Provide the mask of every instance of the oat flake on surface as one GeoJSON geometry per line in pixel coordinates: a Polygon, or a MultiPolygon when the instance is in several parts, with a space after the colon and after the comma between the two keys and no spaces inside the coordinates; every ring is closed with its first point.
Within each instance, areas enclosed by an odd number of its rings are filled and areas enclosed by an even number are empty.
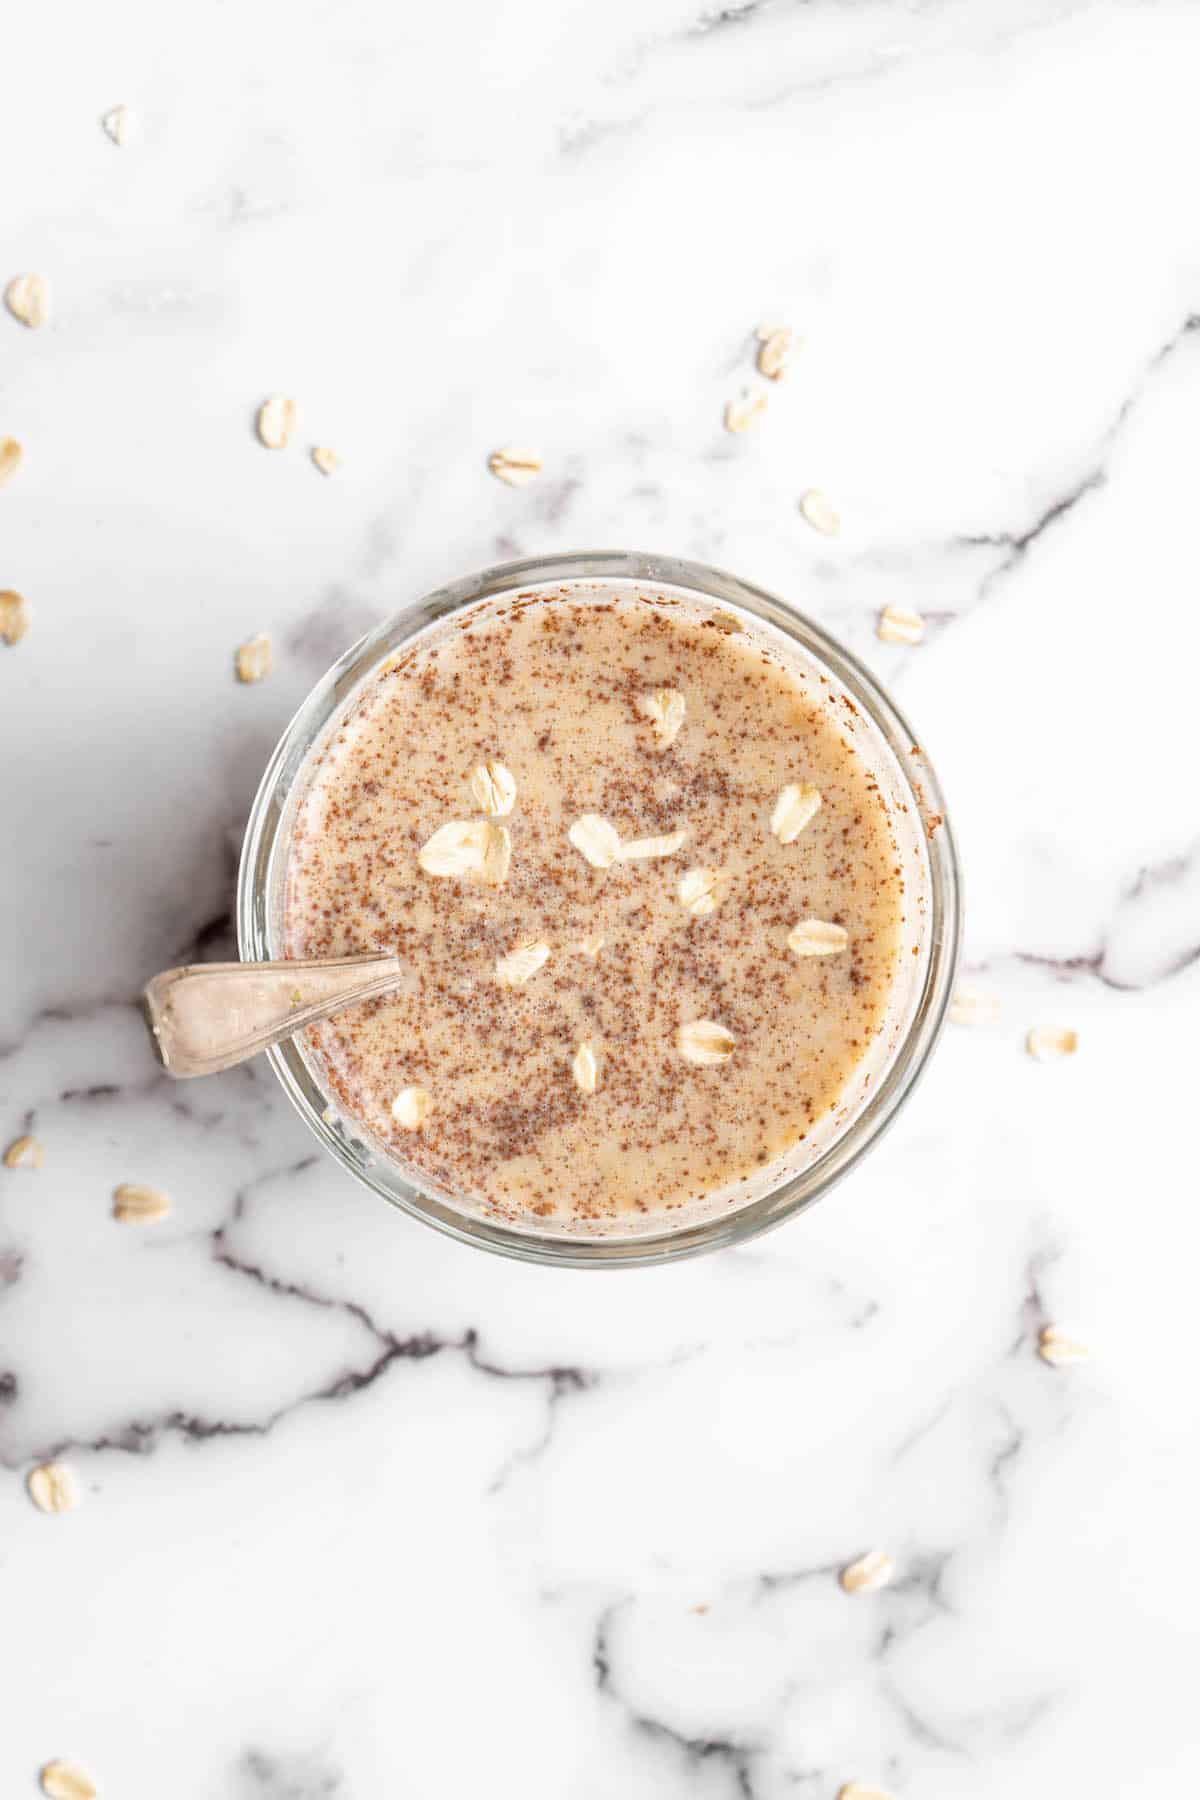
{"type": "Polygon", "coordinates": [[[164,1191],[147,1185],[125,1182],[117,1187],[113,1196],[113,1215],[119,1222],[148,1224],[158,1222],[168,1216],[171,1210],[170,1198],[164,1191]]]}
{"type": "Polygon", "coordinates": [[[22,446],[15,438],[10,436],[0,438],[0,486],[4,485],[15,476],[22,464],[24,453],[22,446]]]}
{"type": "Polygon", "coordinates": [[[1026,1048],[1029,1055],[1039,1061],[1050,1061],[1068,1057],[1076,1053],[1078,1046],[1078,1032],[1072,1028],[1060,1026],[1043,1026],[1030,1029],[1026,1037],[1026,1048]]]}
{"type": "Polygon", "coordinates": [[[27,1169],[36,1170],[43,1167],[45,1160],[45,1149],[41,1141],[30,1135],[26,1134],[19,1137],[9,1144],[4,1153],[3,1160],[4,1166],[10,1169],[27,1169]]]}
{"type": "Polygon", "coordinates": [[[540,455],[535,450],[506,447],[492,453],[488,460],[488,467],[491,473],[507,485],[514,487],[525,486],[541,473],[543,465],[540,455]]]}
{"type": "Polygon", "coordinates": [[[809,525],[821,535],[834,536],[840,532],[840,517],[825,495],[816,489],[809,489],[802,496],[799,503],[801,514],[809,525]]]}
{"type": "Polygon", "coordinates": [[[28,631],[30,622],[30,606],[21,594],[13,590],[0,591],[0,638],[11,647],[21,641],[28,631]]]}
{"type": "Polygon", "coordinates": [[[112,142],[119,147],[124,147],[129,140],[134,126],[134,117],[128,105],[120,104],[104,115],[101,122],[105,132],[112,142]]]}
{"type": "Polygon", "coordinates": [[[1038,1341],[1038,1353],[1042,1360],[1053,1366],[1067,1366],[1090,1360],[1090,1351],[1088,1346],[1056,1325],[1047,1325],[1040,1330],[1038,1341]]]}
{"type": "Polygon", "coordinates": [[[45,277],[37,274],[25,274],[13,278],[4,290],[5,303],[12,316],[28,328],[35,329],[44,325],[48,320],[50,307],[50,296],[49,283],[45,277]]]}
{"type": "Polygon", "coordinates": [[[238,681],[248,685],[260,682],[271,673],[273,662],[272,643],[269,634],[261,633],[239,645],[235,655],[235,669],[238,681]]]}
{"type": "Polygon", "coordinates": [[[760,372],[769,379],[778,381],[787,373],[795,357],[798,344],[793,332],[788,327],[780,327],[773,331],[760,344],[757,359],[757,366],[760,372]]]}
{"type": "Polygon", "coordinates": [[[860,1557],[842,1569],[839,1575],[839,1583],[847,1594],[859,1594],[877,1591],[891,1582],[895,1571],[894,1559],[886,1552],[881,1550],[873,1550],[860,1557]]]}
{"type": "Polygon", "coordinates": [[[1000,1003],[994,995],[970,983],[959,983],[954,990],[948,1013],[951,1022],[961,1025],[973,1025],[993,1022],[1000,1017],[1000,1003]]]}
{"type": "Polygon", "coordinates": [[[53,1461],[35,1466],[27,1476],[27,1487],[31,1498],[39,1510],[48,1514],[62,1514],[75,1509],[79,1503],[78,1484],[73,1471],[63,1463],[53,1461]]]}
{"type": "Polygon", "coordinates": [[[912,646],[922,641],[926,627],[924,618],[914,610],[894,605],[889,605],[881,610],[877,624],[877,635],[881,641],[912,646]]]}
{"type": "Polygon", "coordinates": [[[262,444],[269,449],[278,450],[285,448],[291,440],[297,424],[297,408],[294,399],[275,393],[261,403],[257,416],[256,427],[258,436],[262,444]]]}
{"type": "Polygon", "coordinates": [[[724,414],[724,424],[727,431],[734,434],[743,434],[760,421],[766,410],[768,400],[767,391],[760,389],[746,389],[739,397],[727,403],[724,414]]]}
{"type": "Polygon", "coordinates": [[[48,1800],[95,1800],[97,1789],[91,1777],[77,1764],[61,1759],[55,1759],[43,1766],[39,1778],[41,1787],[48,1800]]]}

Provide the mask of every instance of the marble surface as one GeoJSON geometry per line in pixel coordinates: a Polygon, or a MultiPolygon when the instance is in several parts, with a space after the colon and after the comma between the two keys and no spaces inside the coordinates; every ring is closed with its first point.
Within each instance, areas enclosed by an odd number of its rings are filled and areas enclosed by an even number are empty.
{"type": "Polygon", "coordinates": [[[511,6],[214,6],[189,21],[139,0],[23,14],[6,71],[5,269],[51,278],[53,319],[36,333],[0,314],[0,430],[25,444],[26,464],[0,496],[0,583],[29,597],[30,634],[0,656],[0,1139],[33,1130],[48,1152],[40,1172],[0,1171],[0,1582],[4,1791],[27,1794],[47,1758],[76,1757],[112,1797],[251,1800],[519,1794],[527,1800],[824,1800],[854,1778],[914,1800],[1161,1796],[1200,1784],[1194,1692],[1198,1621],[1192,1118],[1200,960],[1200,818],[1195,779],[1200,262],[1195,199],[1200,11],[1187,3],[522,0],[511,6]],[[155,968],[227,945],[232,875],[249,799],[276,735],[317,674],[364,628],[450,576],[505,556],[602,544],[709,558],[781,592],[833,629],[892,684],[945,778],[968,874],[967,966],[1003,1006],[997,1024],[951,1031],[892,1136],[825,1206],[749,1247],[668,1270],[607,1276],[526,1269],[460,1248],[396,1214],[322,1160],[262,1066],[176,1089],[152,1065],[134,997],[155,968]],[[773,314],[804,335],[803,355],[755,433],[724,434],[722,407],[750,379],[753,327],[773,314]],[[52,1452],[76,1469],[82,1504],[60,1518],[33,1509],[24,1476],[52,1452]],[[141,1230],[112,1220],[111,1189],[129,1179],[170,1189],[172,1217],[141,1230]],[[252,436],[255,406],[276,389],[302,406],[297,444],[272,456],[252,436]],[[487,475],[487,453],[513,441],[543,451],[543,478],[517,493],[487,475]],[[892,1587],[849,1600],[835,1571],[873,1545],[896,1557],[892,1587]],[[273,677],[239,689],[231,651],[260,629],[277,645],[273,677]],[[1055,1371],[1034,1354],[1047,1320],[1075,1328],[1092,1360],[1055,1371]],[[888,601],[928,614],[926,642],[896,649],[873,635],[888,601]],[[1072,1061],[1037,1065],[1021,1046],[1041,1021],[1080,1031],[1072,1061]],[[841,538],[818,539],[795,506],[817,484],[842,511],[841,538]],[[117,149],[98,120],[124,100],[137,134],[117,149]],[[315,442],[345,456],[328,482],[306,460],[315,442]]]}

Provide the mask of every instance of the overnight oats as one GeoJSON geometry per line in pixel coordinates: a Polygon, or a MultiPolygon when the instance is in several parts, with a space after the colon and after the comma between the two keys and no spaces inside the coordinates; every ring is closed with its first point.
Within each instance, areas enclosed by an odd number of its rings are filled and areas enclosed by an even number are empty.
{"type": "Polygon", "coordinates": [[[953,963],[955,921],[940,917],[935,857],[952,857],[919,746],[899,740],[834,665],[754,611],[775,605],[726,578],[727,604],[677,563],[656,581],[636,572],[643,558],[575,558],[520,586],[481,578],[353,653],[353,681],[333,682],[318,730],[298,719],[285,782],[274,768],[265,787],[276,812],[268,845],[258,816],[248,840],[255,918],[243,917],[243,952],[308,960],[382,950],[400,957],[405,975],[395,991],[316,1024],[280,1053],[301,1083],[308,1118],[366,1179],[458,1234],[510,1248],[522,1237],[572,1246],[712,1239],[745,1213],[766,1224],[807,1197],[803,1183],[821,1168],[887,1097],[915,1032],[936,1033],[953,963]]]}

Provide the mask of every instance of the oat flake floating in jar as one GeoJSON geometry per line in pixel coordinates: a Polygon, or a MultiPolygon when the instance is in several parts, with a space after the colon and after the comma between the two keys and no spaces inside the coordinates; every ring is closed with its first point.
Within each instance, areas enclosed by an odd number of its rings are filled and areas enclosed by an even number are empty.
{"type": "Polygon", "coordinates": [[[541,970],[550,958],[550,946],[544,942],[529,942],[519,946],[507,955],[497,960],[495,966],[495,978],[500,985],[510,987],[522,986],[541,970]]]}
{"type": "Polygon", "coordinates": [[[621,854],[621,841],[618,833],[609,821],[597,815],[587,814],[576,820],[568,830],[568,839],[592,867],[600,869],[611,868],[621,854]]]}
{"type": "Polygon", "coordinates": [[[735,1050],[735,1037],[724,1027],[713,1020],[699,1019],[680,1024],[676,1036],[677,1047],[684,1060],[698,1066],[718,1066],[728,1061],[735,1050]]]}
{"type": "Polygon", "coordinates": [[[512,813],[515,804],[517,791],[515,779],[507,767],[499,761],[492,761],[475,767],[469,783],[473,798],[480,811],[491,817],[504,817],[512,813]]]}
{"type": "Polygon", "coordinates": [[[391,1106],[392,1117],[404,1130],[417,1131],[423,1126],[433,1107],[432,1095],[424,1087],[418,1085],[405,1088],[398,1093],[391,1106]]]}
{"type": "Polygon", "coordinates": [[[677,882],[677,894],[681,905],[695,918],[707,917],[716,911],[722,896],[718,891],[723,879],[722,871],[714,868],[698,867],[684,872],[677,882]]]}
{"type": "Polygon", "coordinates": [[[674,855],[683,847],[688,835],[687,827],[681,827],[667,834],[621,842],[618,855],[621,861],[651,860],[674,855]]]}
{"type": "Polygon", "coordinates": [[[595,1093],[597,1085],[597,1062],[591,1042],[585,1041],[578,1046],[572,1062],[572,1073],[574,1081],[580,1092],[586,1095],[595,1093]]]}
{"type": "Polygon", "coordinates": [[[511,861],[512,841],[508,828],[485,821],[451,821],[436,830],[419,852],[418,864],[425,873],[435,877],[480,881],[486,885],[501,886],[507,879],[511,861]]]}
{"type": "Polygon", "coordinates": [[[788,784],[780,792],[770,819],[770,830],[784,846],[793,843],[822,806],[822,795],[812,784],[788,784]]]}
{"type": "Polygon", "coordinates": [[[827,956],[841,953],[847,948],[848,934],[845,928],[832,922],[815,919],[798,921],[789,932],[787,941],[789,950],[795,955],[802,958],[827,956]]]}
{"type": "Polygon", "coordinates": [[[650,720],[654,735],[660,748],[667,749],[673,744],[683,725],[686,714],[686,700],[683,694],[675,690],[663,688],[644,695],[638,701],[639,710],[650,720]]]}

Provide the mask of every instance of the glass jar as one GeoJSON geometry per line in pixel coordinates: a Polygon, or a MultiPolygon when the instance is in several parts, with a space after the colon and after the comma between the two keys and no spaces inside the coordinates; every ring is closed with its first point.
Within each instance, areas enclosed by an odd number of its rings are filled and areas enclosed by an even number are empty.
{"type": "Polygon", "coordinates": [[[283,914],[290,831],[324,738],[380,664],[421,634],[436,634],[469,608],[532,588],[618,584],[683,595],[690,603],[724,615],[799,669],[825,677],[846,702],[847,730],[874,771],[889,810],[904,869],[906,911],[897,976],[885,1021],[837,1104],[804,1144],[732,1195],[682,1215],[639,1215],[636,1221],[507,1224],[431,1188],[335,1108],[300,1037],[267,1052],[288,1097],[328,1152],[352,1174],[397,1206],[463,1242],[532,1262],[581,1267],[651,1265],[746,1240],[808,1206],[848,1173],[881,1136],[914,1087],[942,1027],[955,976],[960,927],[960,874],[939,785],[919,741],[880,685],[852,655],[781,600],[731,575],[681,559],[627,552],[589,552],[500,564],[438,590],[359,640],[318,683],[292,719],[270,761],[251,811],[239,871],[237,916],[240,953],[249,961],[283,956],[283,914]]]}

